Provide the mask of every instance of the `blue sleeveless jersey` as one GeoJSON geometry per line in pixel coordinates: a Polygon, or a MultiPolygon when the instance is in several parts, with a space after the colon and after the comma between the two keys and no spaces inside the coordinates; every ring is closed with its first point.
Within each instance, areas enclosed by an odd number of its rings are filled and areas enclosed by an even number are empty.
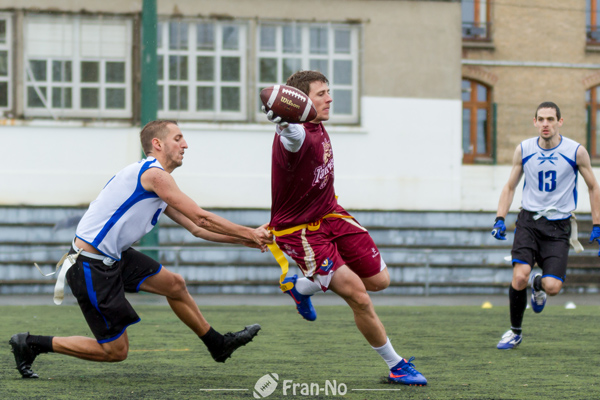
{"type": "Polygon", "coordinates": [[[570,139],[561,136],[561,141],[558,146],[551,149],[544,149],[539,146],[537,137],[526,140],[521,143],[523,172],[525,177],[524,182],[522,200],[522,207],[527,211],[538,212],[554,208],[557,211],[546,214],[546,219],[553,220],[565,219],[571,216],[571,212],[577,208],[577,186],[578,168],[576,164],[576,154],[580,144],[570,139]]]}
{"type": "Polygon", "coordinates": [[[164,169],[156,159],[151,156],[136,163],[129,165],[119,172],[108,182],[99,195],[91,204],[79,223],[76,232],[76,236],[94,247],[103,254],[115,260],[121,260],[121,253],[141,238],[155,226],[167,205],[156,193],[147,191],[142,187],[140,179],[143,172],[151,168],[157,168],[164,169]]]}

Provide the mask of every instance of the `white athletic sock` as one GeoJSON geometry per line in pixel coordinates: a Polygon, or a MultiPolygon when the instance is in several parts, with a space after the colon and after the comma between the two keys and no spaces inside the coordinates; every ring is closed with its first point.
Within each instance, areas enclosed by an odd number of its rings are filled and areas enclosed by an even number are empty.
{"type": "Polygon", "coordinates": [[[403,358],[396,353],[388,337],[386,344],[380,347],[373,347],[374,350],[378,352],[378,353],[384,360],[387,364],[390,369],[397,365],[403,358]]]}
{"type": "Polygon", "coordinates": [[[306,295],[312,295],[317,292],[321,291],[321,286],[317,283],[310,280],[304,277],[297,279],[295,286],[296,290],[301,294],[306,295]]]}

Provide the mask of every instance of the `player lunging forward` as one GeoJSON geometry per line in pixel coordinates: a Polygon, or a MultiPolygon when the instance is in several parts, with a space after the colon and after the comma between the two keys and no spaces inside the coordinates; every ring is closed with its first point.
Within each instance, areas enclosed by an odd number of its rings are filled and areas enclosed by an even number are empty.
{"type": "Polygon", "coordinates": [[[253,229],[237,225],[201,208],[179,189],[170,172],[182,165],[184,152],[188,145],[175,121],[153,121],[146,125],[140,135],[142,146],[147,158],[124,168],[109,181],[89,208],[78,225],[70,253],[75,263],[69,268],[70,262],[62,265],[67,269],[66,278],[95,338],[79,336],[61,337],[30,335],[26,333],[15,334],[9,341],[19,370],[23,378],[38,378],[30,366],[40,353],[54,352],[92,361],[114,362],[126,360],[129,347],[127,327],[138,322],[140,318],[125,297],[125,292],[145,291],[165,296],[176,315],[203,341],[215,361],[224,362],[238,348],[250,342],[260,329],[258,324],[248,326],[242,331],[222,335],[213,329],[205,319],[187,290],[184,279],[180,275],[172,273],[151,258],[129,247],[153,228],[163,212],[197,237],[218,242],[236,243],[265,250],[265,244],[272,242],[270,233],[263,227],[253,229]]]}
{"type": "Polygon", "coordinates": [[[380,354],[390,368],[389,381],[410,385],[425,385],[428,380],[414,368],[412,361],[414,357],[407,361],[396,353],[366,291],[379,291],[388,287],[390,280],[388,271],[378,249],[366,229],[338,204],[334,191],[334,162],[331,140],[322,123],[328,120],[332,101],[327,78],[317,71],[301,71],[292,75],[287,81],[287,85],[295,87],[308,95],[317,110],[317,116],[313,121],[302,124],[281,123],[281,118],[269,111],[268,119],[278,124],[272,148],[272,204],[270,225],[280,248],[297,262],[305,278],[289,277],[283,282],[293,282],[295,287],[287,292],[293,298],[300,314],[309,321],[316,320],[316,313],[311,303],[310,296],[317,292],[330,289],[344,299],[352,309],[356,325],[371,346],[380,354]]]}
{"type": "Polygon", "coordinates": [[[509,292],[510,316],[511,327],[502,337],[497,346],[498,349],[513,349],[522,342],[522,322],[527,303],[527,282],[531,280],[531,305],[534,313],[540,313],[545,306],[547,294],[553,296],[558,294],[566,277],[567,260],[570,242],[578,245],[575,237],[571,238],[571,218],[577,204],[577,177],[579,171],[589,189],[593,224],[590,241],[600,240],[600,189],[592,170],[589,154],[584,147],[574,141],[560,135],[559,130],[563,123],[558,105],[545,101],[538,106],[533,123],[540,135],[524,141],[516,148],[513,158],[513,165],[508,181],[502,191],[499,202],[496,221],[492,233],[496,239],[506,240],[505,218],[512,203],[517,185],[524,174],[525,178],[522,197],[522,209],[518,215],[512,251],[513,277],[509,292]],[[529,277],[535,262],[544,273],[529,277]]]}

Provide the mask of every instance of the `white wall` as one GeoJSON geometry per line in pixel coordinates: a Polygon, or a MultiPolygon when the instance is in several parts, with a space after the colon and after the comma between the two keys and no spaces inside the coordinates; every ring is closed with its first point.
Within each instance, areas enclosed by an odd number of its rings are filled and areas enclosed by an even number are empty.
{"type": "Polygon", "coordinates": [[[336,188],[341,204],[348,208],[401,209],[414,209],[429,210],[458,208],[460,203],[461,129],[462,102],[453,100],[434,100],[363,97],[362,110],[364,133],[352,135],[331,133],[336,163],[336,188]]]}
{"type": "MultiPolygon", "coordinates": [[[[508,177],[510,166],[463,166],[461,162],[461,102],[457,100],[437,100],[366,97],[362,99],[362,123],[360,127],[328,126],[334,149],[336,189],[341,204],[350,209],[457,210],[495,210],[500,192],[508,177]]],[[[0,126],[0,138],[4,150],[0,162],[0,205],[79,205],[91,202],[107,181],[122,167],[140,158],[138,127],[109,126],[85,127],[72,123],[29,123],[25,126],[0,126]]],[[[203,207],[266,208],[270,207],[270,150],[274,133],[272,124],[182,124],[181,128],[188,143],[183,166],[175,171],[174,175],[181,188],[203,207]]],[[[580,211],[590,211],[586,185],[580,180],[580,211]]],[[[520,205],[520,188],[513,203],[513,211],[520,205]]]]}
{"type": "Polygon", "coordinates": [[[23,204],[34,205],[73,205],[86,204],[93,200],[108,180],[120,169],[140,156],[138,128],[85,128],[69,126],[37,126],[0,126],[0,139],[3,149],[0,159],[0,204],[7,205],[23,204]]]}

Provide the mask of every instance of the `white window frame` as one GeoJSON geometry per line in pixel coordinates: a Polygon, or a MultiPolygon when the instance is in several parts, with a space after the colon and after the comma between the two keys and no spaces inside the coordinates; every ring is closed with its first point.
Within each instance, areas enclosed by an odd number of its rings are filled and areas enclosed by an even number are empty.
{"type": "Polygon", "coordinates": [[[73,37],[72,48],[73,53],[72,57],[56,56],[58,57],[37,56],[28,52],[28,32],[27,25],[31,19],[26,16],[24,24],[24,50],[23,54],[24,76],[24,112],[26,117],[50,117],[56,119],[60,117],[75,118],[132,118],[132,57],[133,23],[131,18],[107,16],[94,17],[79,15],[53,15],[29,14],[34,18],[46,18],[49,23],[57,23],[62,19],[69,19],[72,24],[72,30],[69,34],[73,37]],[[105,57],[83,57],[79,49],[83,46],[80,35],[82,22],[105,19],[122,22],[127,36],[123,39],[128,47],[123,58],[105,57]],[[71,82],[52,82],[52,61],[71,61],[72,75],[71,82]],[[53,107],[51,103],[52,88],[71,88],[72,92],[71,103],[73,107],[68,109],[53,107]],[[125,63],[125,83],[106,83],[106,64],[109,62],[125,63]],[[111,109],[106,107],[106,90],[112,88],[125,89],[125,109],[111,109]],[[81,82],[81,62],[100,62],[99,75],[99,82],[81,82]],[[46,105],[42,108],[28,106],[28,88],[46,86],[46,105]],[[81,92],[82,88],[99,88],[99,108],[81,108],[81,92]],[[29,60],[41,60],[46,61],[46,81],[33,83],[30,78],[30,67],[29,60]]]}
{"type": "MultiPolygon", "coordinates": [[[[277,84],[284,84],[287,77],[283,77],[283,58],[297,58],[301,60],[301,69],[310,70],[310,59],[323,59],[328,61],[328,71],[320,71],[329,79],[329,84],[334,104],[336,100],[335,90],[352,90],[351,102],[351,114],[335,114],[333,105],[330,114],[330,122],[341,124],[355,124],[359,122],[359,40],[361,26],[354,24],[320,23],[310,23],[292,22],[293,25],[301,29],[301,53],[283,53],[283,26],[289,26],[291,23],[264,21],[257,24],[256,37],[256,79],[255,77],[257,98],[262,88],[277,84]],[[310,28],[319,28],[327,28],[328,36],[328,53],[319,55],[310,53],[310,28]],[[281,81],[273,82],[260,82],[260,59],[264,58],[277,58],[277,77],[281,81]],[[352,62],[351,84],[335,84],[334,65],[335,60],[347,60],[352,62]],[[276,51],[261,51],[260,35],[262,26],[271,26],[276,28],[276,51]],[[335,30],[350,30],[350,54],[335,53],[335,30]]],[[[261,105],[258,99],[258,103],[254,117],[256,121],[264,121],[264,115],[259,110],[261,105]]]]}
{"type": "Polygon", "coordinates": [[[162,39],[157,50],[158,55],[162,57],[163,74],[158,80],[159,91],[162,90],[162,109],[158,109],[158,118],[165,119],[211,121],[244,121],[248,119],[247,93],[248,23],[239,21],[223,21],[199,19],[166,19],[160,19],[159,28],[162,39]],[[169,49],[169,22],[179,22],[188,24],[188,48],[180,50],[169,49]],[[221,57],[228,56],[240,57],[240,82],[221,82],[221,57]],[[196,29],[198,23],[210,23],[215,25],[215,46],[214,50],[197,49],[197,38],[196,29]],[[169,110],[168,98],[170,85],[184,86],[188,87],[188,110],[169,110]],[[211,56],[215,58],[214,79],[211,86],[207,81],[196,81],[197,56],[211,56]],[[240,89],[240,111],[221,111],[221,91],[222,87],[235,87],[240,89]],[[169,57],[177,55],[186,56],[188,61],[187,70],[187,80],[170,80],[169,73],[169,57]],[[197,110],[197,87],[213,86],[214,90],[214,111],[197,110]],[[223,27],[236,26],[239,30],[239,45],[237,50],[222,49],[222,35],[223,27]]]}
{"type": "Polygon", "coordinates": [[[12,18],[12,14],[8,13],[0,13],[0,19],[5,20],[6,22],[6,43],[0,43],[0,51],[7,51],[7,77],[0,76],[0,82],[7,82],[7,106],[0,106],[0,111],[7,111],[13,109],[13,99],[12,92],[13,88],[12,84],[13,78],[13,52],[12,45],[13,41],[12,18]]]}

